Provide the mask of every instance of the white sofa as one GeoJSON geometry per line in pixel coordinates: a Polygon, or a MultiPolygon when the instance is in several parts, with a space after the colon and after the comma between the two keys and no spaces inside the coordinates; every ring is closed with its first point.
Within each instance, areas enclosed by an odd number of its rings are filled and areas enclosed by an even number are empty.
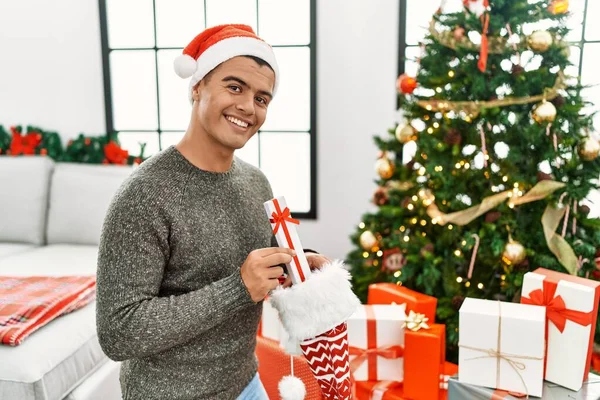
{"type": "MultiPolygon", "coordinates": [[[[14,157],[0,156],[0,276],[61,275],[87,275],[96,273],[97,253],[102,223],[111,198],[123,181],[132,171],[133,167],[58,163],[48,158],[39,156],[14,157]]],[[[58,318],[35,332],[16,347],[0,345],[0,399],[7,400],[114,400],[121,399],[121,394],[118,380],[119,364],[110,360],[103,354],[97,339],[95,319],[95,301],[77,311],[58,318]]]]}

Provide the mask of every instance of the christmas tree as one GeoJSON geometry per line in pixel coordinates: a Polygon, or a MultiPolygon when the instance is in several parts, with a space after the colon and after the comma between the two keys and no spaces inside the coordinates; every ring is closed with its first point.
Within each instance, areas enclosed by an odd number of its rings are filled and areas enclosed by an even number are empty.
{"type": "MultiPolygon", "coordinates": [[[[569,77],[564,70],[570,66],[567,35],[568,1],[496,0],[464,0],[464,10],[447,14],[442,6],[434,16],[423,41],[417,77],[401,76],[398,81],[399,99],[405,120],[382,137],[374,138],[380,150],[376,165],[378,187],[373,198],[377,211],[365,214],[352,238],[356,247],[348,256],[356,293],[365,302],[369,283],[392,282],[438,297],[437,322],[446,323],[449,359],[456,361],[458,333],[458,311],[465,297],[519,301],[523,274],[540,267],[596,279],[600,278],[596,263],[600,246],[600,220],[588,217],[589,207],[583,204],[590,191],[598,189],[600,144],[593,129],[592,115],[585,115],[584,108],[590,105],[583,100],[577,77],[569,77]],[[545,20],[549,28],[528,33],[526,26],[545,20]],[[417,147],[413,157],[406,157],[408,144],[417,147]]],[[[597,328],[595,341],[600,342],[600,332],[597,328]]]]}

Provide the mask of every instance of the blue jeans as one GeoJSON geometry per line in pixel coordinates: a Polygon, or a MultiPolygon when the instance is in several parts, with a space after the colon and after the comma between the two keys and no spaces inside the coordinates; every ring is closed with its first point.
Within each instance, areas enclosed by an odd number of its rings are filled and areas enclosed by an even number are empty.
{"type": "Polygon", "coordinates": [[[261,383],[258,372],[248,385],[243,391],[240,395],[237,400],[269,400],[269,398],[264,387],[261,383]]]}

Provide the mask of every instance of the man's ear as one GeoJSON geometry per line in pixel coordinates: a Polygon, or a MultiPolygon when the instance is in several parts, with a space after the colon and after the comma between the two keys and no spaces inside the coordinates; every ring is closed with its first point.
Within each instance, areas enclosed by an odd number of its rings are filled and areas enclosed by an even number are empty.
{"type": "Polygon", "coordinates": [[[201,81],[200,80],[192,89],[192,98],[194,102],[198,101],[199,99],[199,95],[200,85],[201,81]]]}

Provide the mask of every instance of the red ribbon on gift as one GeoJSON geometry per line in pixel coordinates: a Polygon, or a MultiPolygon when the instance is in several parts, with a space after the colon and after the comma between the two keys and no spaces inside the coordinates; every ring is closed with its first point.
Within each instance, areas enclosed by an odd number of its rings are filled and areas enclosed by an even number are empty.
{"type": "Polygon", "coordinates": [[[403,357],[404,350],[403,346],[397,345],[381,347],[377,347],[377,335],[376,318],[372,306],[364,306],[367,319],[367,349],[363,349],[352,346],[349,347],[349,354],[358,356],[350,362],[350,369],[353,374],[366,360],[368,363],[368,380],[378,381],[377,360],[378,357],[383,357],[387,359],[397,359],[403,357]]]}
{"type": "MultiPolygon", "coordinates": [[[[548,343],[548,334],[549,322],[552,322],[561,333],[563,333],[566,325],[566,321],[569,320],[583,326],[591,325],[593,318],[592,312],[583,312],[567,309],[564,300],[561,295],[555,296],[558,283],[545,279],[543,282],[543,288],[534,290],[529,293],[529,297],[522,297],[521,303],[546,307],[545,343],[545,354],[547,353],[548,343]]],[[[546,363],[544,366],[544,377],[546,372],[546,363]]]]}
{"type": "MultiPolygon", "coordinates": [[[[277,199],[273,199],[273,203],[275,207],[275,212],[274,210],[271,217],[270,222],[275,224],[275,227],[273,229],[273,233],[276,234],[281,226],[282,228],[288,244],[290,249],[295,250],[287,225],[287,221],[288,222],[299,225],[299,221],[291,217],[291,213],[289,208],[287,207],[282,211],[277,199]]],[[[302,282],[306,279],[302,270],[298,257],[294,255],[293,259],[296,269],[302,282]]]]}
{"type": "MultiPolygon", "coordinates": [[[[564,331],[567,319],[568,320],[583,326],[591,325],[593,316],[591,312],[584,312],[567,309],[564,300],[561,295],[555,296],[557,283],[545,280],[543,282],[543,289],[538,289],[530,292],[528,297],[522,299],[522,304],[528,304],[542,306],[546,307],[547,320],[552,322],[562,334],[564,331]]],[[[546,328],[546,336],[547,334],[547,326],[546,328]]]]}

